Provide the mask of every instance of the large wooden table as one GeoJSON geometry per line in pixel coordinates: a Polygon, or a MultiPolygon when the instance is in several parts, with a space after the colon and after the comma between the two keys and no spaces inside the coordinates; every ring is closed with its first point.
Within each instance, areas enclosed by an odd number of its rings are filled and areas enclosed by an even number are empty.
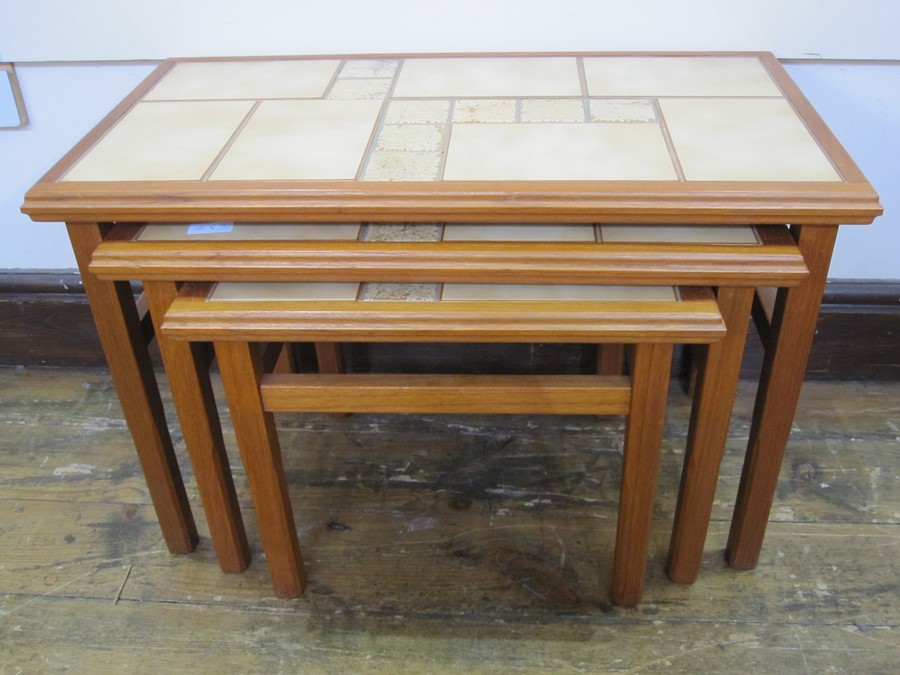
{"type": "MultiPolygon", "coordinates": [[[[747,455],[727,550],[731,566],[750,569],[756,564],[807,361],[838,225],[870,222],[882,212],[875,191],[771,54],[591,54],[227,59],[167,60],[27,193],[23,210],[37,221],[66,221],[101,339],[168,546],[174,553],[193,550],[197,537],[147,352],[145,329],[127,280],[144,281],[156,323],[183,280],[451,281],[715,285],[730,334],[702,365],[722,373],[717,389],[701,399],[718,407],[717,423],[691,432],[669,563],[671,578],[691,582],[699,565],[754,287],[778,286],[747,455]],[[523,241],[364,242],[333,235],[341,226],[369,221],[500,224],[526,232],[525,223],[668,225],[755,225],[756,245],[710,241],[624,242],[523,241]],[[257,223],[275,233],[278,223],[308,223],[315,236],[237,241],[145,241],[140,236],[141,223],[257,223]]],[[[222,566],[234,572],[246,566],[248,553],[242,527],[222,515],[238,510],[213,408],[203,420],[181,420],[222,566]]],[[[202,359],[188,347],[163,344],[162,351],[172,384],[207,402],[212,399],[193,372],[202,359]]]]}

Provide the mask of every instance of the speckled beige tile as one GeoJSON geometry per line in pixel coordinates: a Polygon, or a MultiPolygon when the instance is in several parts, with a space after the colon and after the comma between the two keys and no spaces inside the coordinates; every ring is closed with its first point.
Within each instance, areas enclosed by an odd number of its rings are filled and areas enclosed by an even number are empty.
{"type": "Polygon", "coordinates": [[[586,117],[584,103],[582,99],[562,99],[558,100],[548,99],[525,99],[520,102],[520,121],[525,122],[584,122],[586,117]]]}
{"type": "Polygon", "coordinates": [[[453,123],[513,123],[517,120],[516,99],[502,99],[468,100],[464,99],[456,102],[453,111],[453,123]]]}
{"type": "Polygon", "coordinates": [[[183,240],[222,241],[236,240],[241,241],[265,240],[269,241],[278,240],[356,240],[361,227],[361,223],[300,223],[296,224],[264,223],[230,224],[230,228],[200,228],[184,223],[150,224],[143,228],[136,240],[141,241],[176,241],[183,240]],[[214,231],[202,231],[206,229],[214,231]]]}
{"type": "Polygon", "coordinates": [[[221,282],[215,285],[208,299],[218,301],[356,301],[360,284],[343,282],[337,283],[275,282],[221,282]]]}
{"type": "Polygon", "coordinates": [[[316,98],[322,96],[335,73],[340,61],[327,60],[274,60],[231,62],[194,62],[178,63],[145,98],[145,100],[173,99],[178,100],[203,99],[215,99],[316,98]]]}
{"type": "Polygon", "coordinates": [[[682,56],[654,57],[623,56],[619,57],[588,57],[583,60],[589,96],[620,96],[624,97],[649,96],[781,96],[780,91],[757,58],[753,57],[694,57],[682,56]]]}
{"type": "Polygon", "coordinates": [[[604,286],[582,285],[476,284],[443,284],[442,301],[533,301],[537,300],[564,301],[676,301],[677,297],[674,288],[666,286],[604,286]]]}
{"type": "Polygon", "coordinates": [[[339,74],[339,78],[363,78],[390,79],[394,76],[399,65],[399,61],[392,59],[353,59],[345,62],[341,68],[339,74]]]}
{"type": "Polygon", "coordinates": [[[442,226],[437,223],[372,223],[364,227],[361,237],[361,241],[374,242],[437,242],[441,240],[442,226]]]}
{"type": "Polygon", "coordinates": [[[639,242],[745,244],[759,244],[754,228],[750,226],[689,226],[667,225],[650,226],[636,225],[600,225],[602,242],[639,242]]]}
{"type": "Polygon", "coordinates": [[[662,99],[660,105],[676,152],[687,180],[758,181],[837,181],[841,179],[821,149],[788,103],[781,99],[662,99]]]}
{"type": "Polygon", "coordinates": [[[440,284],[434,283],[388,283],[375,282],[362,284],[360,292],[360,300],[365,302],[380,301],[427,302],[434,302],[438,300],[440,295],[440,284]]]}
{"type": "Polygon", "coordinates": [[[660,129],[657,125],[639,124],[608,124],[567,124],[455,125],[451,134],[444,176],[448,180],[676,180],[677,176],[660,129]]]}
{"type": "Polygon", "coordinates": [[[401,125],[384,125],[379,133],[376,145],[377,150],[398,150],[419,152],[424,151],[436,152],[441,150],[444,138],[444,126],[437,124],[403,124],[401,125]]]}
{"type": "Polygon", "coordinates": [[[438,123],[443,124],[448,121],[451,102],[447,100],[392,100],[389,104],[385,119],[385,124],[401,124],[410,123],[414,124],[425,123],[438,123]]]}
{"type": "Polygon", "coordinates": [[[441,153],[432,152],[376,151],[371,153],[364,175],[363,179],[369,181],[432,181],[437,180],[442,157],[441,153]]]}
{"type": "Polygon", "coordinates": [[[379,114],[381,103],[377,101],[342,101],[318,100],[314,101],[267,101],[262,103],[212,175],[211,180],[298,179],[354,179],[379,114]]]}
{"type": "Polygon", "coordinates": [[[589,242],[595,241],[594,226],[589,224],[543,224],[521,223],[498,224],[490,223],[447,223],[444,228],[444,241],[506,241],[589,242]]]}
{"type": "Polygon", "coordinates": [[[530,97],[577,96],[582,94],[576,59],[569,57],[523,57],[519,58],[458,57],[454,58],[407,58],[399,75],[395,96],[408,98],[429,97],[457,97],[507,96],[530,97]]]}
{"type": "Polygon", "coordinates": [[[654,107],[651,101],[640,99],[593,99],[589,104],[591,122],[653,122],[657,121],[654,107]]]}
{"type": "Polygon", "coordinates": [[[387,94],[393,81],[389,79],[337,79],[328,92],[326,98],[330,100],[384,99],[387,94]]]}
{"type": "Polygon", "coordinates": [[[199,180],[203,175],[254,105],[251,101],[191,102],[158,102],[138,104],[85,155],[64,177],[63,181],[199,180]]]}

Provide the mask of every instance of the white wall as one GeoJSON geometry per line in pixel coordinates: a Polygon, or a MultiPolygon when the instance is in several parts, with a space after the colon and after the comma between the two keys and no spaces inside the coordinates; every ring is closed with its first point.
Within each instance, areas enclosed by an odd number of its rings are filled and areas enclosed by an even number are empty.
{"type": "Polygon", "coordinates": [[[629,2],[618,0],[455,0],[451,3],[410,0],[148,0],[4,0],[0,5],[0,58],[7,61],[153,59],[188,55],[345,53],[413,51],[556,50],[769,50],[784,58],[824,57],[829,58],[878,59],[900,58],[900,41],[896,40],[900,5],[896,0],[644,0],[629,2]]]}
{"type": "MultiPolygon", "coordinates": [[[[61,224],[33,223],[18,211],[25,191],[153,68],[151,64],[122,60],[157,59],[168,55],[543,50],[770,50],[780,57],[900,59],[900,42],[894,33],[900,24],[900,3],[895,0],[859,0],[853,5],[835,0],[760,0],[738,4],[714,0],[648,0],[638,3],[561,0],[555,3],[457,0],[455,14],[433,3],[404,0],[321,2],[278,0],[237,1],[139,0],[30,0],[26,2],[0,1],[0,60],[15,61],[31,123],[25,130],[0,130],[0,269],[21,268],[56,269],[74,267],[74,260],[61,224]]],[[[810,60],[788,64],[788,69],[879,192],[886,212],[873,226],[843,227],[832,267],[831,278],[900,279],[900,182],[896,179],[900,145],[900,63],[833,63],[810,60]]]]}

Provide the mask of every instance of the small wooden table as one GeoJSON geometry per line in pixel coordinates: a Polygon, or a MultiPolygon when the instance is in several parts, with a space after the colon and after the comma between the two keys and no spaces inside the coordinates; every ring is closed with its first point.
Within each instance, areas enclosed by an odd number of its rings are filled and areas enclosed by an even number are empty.
{"type": "MultiPolygon", "coordinates": [[[[882,212],[874,190],[771,54],[591,54],[227,59],[167,60],[27,193],[23,210],[37,221],[66,221],[99,333],[170,550],[193,550],[196,532],[172,449],[137,310],[125,279],[92,273],[91,261],[105,245],[129,239],[115,223],[412,221],[494,223],[756,224],[788,225],[810,275],[783,284],[775,304],[770,337],[727,554],[733,567],[750,568],[756,564],[807,361],[838,225],[870,222],[882,212]]],[[[445,281],[474,270],[481,280],[560,282],[582,274],[582,283],[719,284],[723,316],[746,317],[747,287],[767,285],[766,274],[736,274],[711,253],[700,276],[683,264],[682,253],[702,258],[704,249],[673,245],[647,258],[641,245],[598,263],[577,246],[514,248],[506,255],[513,277],[489,257],[504,249],[476,244],[444,248],[442,254],[414,246],[382,249],[373,257],[324,237],[318,245],[254,247],[260,253],[251,263],[232,247],[230,279],[348,279],[359,259],[388,279],[445,281]]],[[[700,494],[679,503],[711,503],[709,457],[688,454],[683,490],[700,494]]],[[[730,414],[736,356],[719,355],[728,365],[719,428],[694,431],[719,437],[730,414]]],[[[222,476],[228,465],[212,450],[197,476],[222,476]]],[[[156,289],[158,305],[174,295],[174,282],[188,278],[181,270],[156,289]]],[[[699,560],[694,553],[690,564],[670,563],[670,574],[687,581],[699,560]]],[[[199,246],[192,251],[212,269],[221,250],[199,246]]],[[[676,518],[676,537],[697,539],[688,520],[676,518]]],[[[207,433],[211,447],[220,440],[207,433]]]]}

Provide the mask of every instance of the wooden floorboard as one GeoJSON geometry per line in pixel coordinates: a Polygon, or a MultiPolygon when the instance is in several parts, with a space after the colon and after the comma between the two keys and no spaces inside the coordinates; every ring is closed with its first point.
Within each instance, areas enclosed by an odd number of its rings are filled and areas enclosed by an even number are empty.
{"type": "Polygon", "coordinates": [[[754,388],[742,384],[699,581],[688,588],[667,583],[663,568],[690,403],[677,386],[672,389],[645,600],[633,610],[609,605],[608,586],[621,460],[622,419],[575,416],[373,415],[282,415],[278,422],[310,584],[301,600],[277,600],[271,590],[242,470],[234,470],[255,556],[248,572],[226,576],[217,569],[180,437],[174,434],[203,537],[195,554],[174,557],[166,552],[108,376],[103,370],[0,368],[0,673],[55,672],[486,672],[700,672],[893,673],[900,653],[900,383],[807,383],[784,466],[760,563],[751,573],[727,568],[722,555],[748,431],[754,388]]]}

